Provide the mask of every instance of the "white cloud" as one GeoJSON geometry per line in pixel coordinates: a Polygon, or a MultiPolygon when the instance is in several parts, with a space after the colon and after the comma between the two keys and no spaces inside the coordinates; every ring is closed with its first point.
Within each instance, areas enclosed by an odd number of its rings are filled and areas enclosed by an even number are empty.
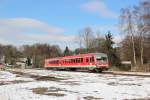
{"type": "Polygon", "coordinates": [[[104,2],[95,0],[91,0],[93,1],[90,1],[82,5],[81,4],[81,9],[85,11],[92,12],[97,14],[103,17],[105,17],[109,18],[107,17],[112,18],[117,18],[117,14],[109,9],[104,2]]]}
{"type": "Polygon", "coordinates": [[[15,18],[11,19],[0,19],[0,43],[7,44],[13,44],[17,45],[28,44],[32,44],[38,42],[38,43],[42,43],[61,42],[59,43],[66,42],[73,42],[74,38],[74,36],[65,36],[67,35],[63,34],[65,30],[59,27],[54,27],[47,24],[41,21],[33,19],[25,18],[15,18]]]}
{"type": "Polygon", "coordinates": [[[116,25],[109,25],[105,24],[103,25],[96,25],[96,30],[98,30],[104,34],[105,34],[109,31],[113,32],[114,33],[118,33],[118,26],[116,25]]]}

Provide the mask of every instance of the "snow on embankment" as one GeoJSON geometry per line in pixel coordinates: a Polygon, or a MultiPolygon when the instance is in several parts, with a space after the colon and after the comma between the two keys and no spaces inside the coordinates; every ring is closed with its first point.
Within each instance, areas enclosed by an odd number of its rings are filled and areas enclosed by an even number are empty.
{"type": "Polygon", "coordinates": [[[70,72],[62,71],[40,70],[30,69],[22,70],[16,69],[14,70],[9,70],[10,72],[0,71],[0,80],[3,80],[3,82],[19,80],[25,81],[26,82],[22,82],[7,84],[0,85],[0,97],[4,100],[57,100],[97,100],[102,99],[107,100],[118,99],[116,100],[129,99],[146,99],[150,98],[150,77],[133,76],[106,74],[101,73],[101,74],[96,73],[70,72]],[[12,71],[13,73],[9,73],[12,71]]]}

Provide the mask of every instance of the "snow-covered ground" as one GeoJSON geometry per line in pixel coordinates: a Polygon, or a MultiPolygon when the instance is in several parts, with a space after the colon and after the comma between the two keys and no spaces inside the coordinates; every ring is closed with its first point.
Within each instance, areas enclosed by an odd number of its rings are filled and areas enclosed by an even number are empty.
{"type": "Polygon", "coordinates": [[[23,74],[21,73],[14,73],[6,71],[0,71],[0,100],[98,100],[100,99],[109,100],[136,99],[146,99],[150,98],[150,77],[130,76],[124,76],[99,73],[73,72],[60,71],[42,70],[29,69],[25,70],[18,70],[23,72],[23,74]]]}

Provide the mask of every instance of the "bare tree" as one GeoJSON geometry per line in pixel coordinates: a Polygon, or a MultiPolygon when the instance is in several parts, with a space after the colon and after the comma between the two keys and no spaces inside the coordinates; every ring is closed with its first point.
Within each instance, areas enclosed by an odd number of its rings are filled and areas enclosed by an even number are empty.
{"type": "Polygon", "coordinates": [[[82,47],[83,42],[82,31],[79,31],[79,32],[76,38],[75,37],[75,41],[79,46],[79,48],[83,48],[82,47]]]}
{"type": "Polygon", "coordinates": [[[143,65],[143,61],[144,47],[144,40],[145,42],[144,37],[147,36],[149,33],[150,35],[150,1],[147,0],[147,1],[140,2],[140,5],[138,6],[134,6],[134,11],[133,13],[135,17],[134,18],[135,22],[137,25],[137,31],[139,32],[137,32],[139,36],[139,40],[140,44],[139,42],[140,48],[140,61],[141,65],[143,65]]]}
{"type": "Polygon", "coordinates": [[[121,24],[120,22],[121,26],[122,32],[129,36],[130,36],[132,45],[133,56],[133,60],[135,65],[137,64],[136,59],[135,47],[134,38],[134,24],[132,19],[132,15],[131,11],[127,8],[126,9],[122,9],[122,13],[120,17],[120,20],[121,24]]]}
{"type": "Polygon", "coordinates": [[[33,67],[42,67],[44,63],[44,59],[46,58],[50,58],[57,57],[61,55],[61,51],[59,47],[60,46],[54,45],[52,45],[52,46],[48,44],[34,44],[32,45],[24,45],[23,47],[23,51],[24,57],[31,58],[32,58],[33,62],[33,67]]]}
{"type": "Polygon", "coordinates": [[[87,27],[83,29],[80,34],[81,34],[82,39],[83,37],[83,42],[87,50],[90,48],[90,43],[92,40],[94,36],[93,35],[92,29],[89,27],[87,27]]]}

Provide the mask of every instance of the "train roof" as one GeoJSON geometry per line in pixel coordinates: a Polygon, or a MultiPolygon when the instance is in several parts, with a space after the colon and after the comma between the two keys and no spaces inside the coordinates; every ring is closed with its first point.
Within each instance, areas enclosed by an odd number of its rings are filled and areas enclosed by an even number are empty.
{"type": "Polygon", "coordinates": [[[91,56],[96,55],[96,57],[103,56],[103,57],[107,57],[108,56],[104,53],[88,53],[84,54],[80,54],[71,56],[66,56],[62,58],[72,58],[85,56],[91,56]]]}
{"type": "Polygon", "coordinates": [[[97,56],[100,56],[107,57],[107,54],[103,53],[91,53],[94,54],[97,56]]]}
{"type": "Polygon", "coordinates": [[[81,58],[83,56],[87,56],[85,57],[96,55],[96,57],[100,57],[101,56],[106,57],[108,56],[104,53],[85,53],[87,54],[82,54],[70,56],[59,57],[46,59],[47,60],[58,60],[62,58],[65,59],[67,59],[70,58],[68,59],[73,58],[81,58]]]}

